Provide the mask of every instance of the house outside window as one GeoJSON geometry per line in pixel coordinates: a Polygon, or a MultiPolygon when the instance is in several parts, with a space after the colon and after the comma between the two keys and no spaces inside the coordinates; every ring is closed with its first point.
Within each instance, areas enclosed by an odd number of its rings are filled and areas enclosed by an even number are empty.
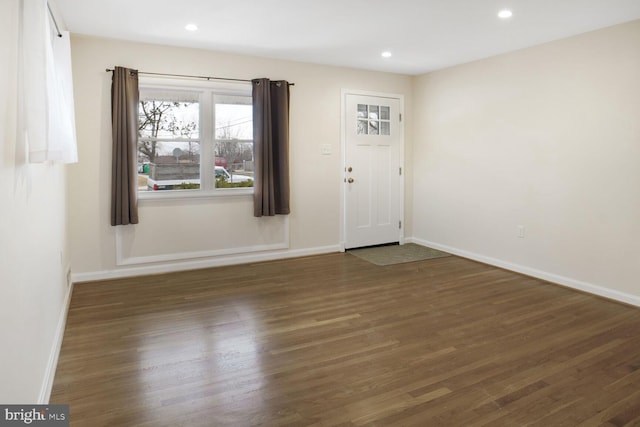
{"type": "Polygon", "coordinates": [[[138,191],[141,198],[172,197],[184,197],[227,194],[252,194],[254,178],[251,84],[235,85],[205,82],[164,82],[150,79],[140,82],[140,99],[138,113],[138,191]]]}

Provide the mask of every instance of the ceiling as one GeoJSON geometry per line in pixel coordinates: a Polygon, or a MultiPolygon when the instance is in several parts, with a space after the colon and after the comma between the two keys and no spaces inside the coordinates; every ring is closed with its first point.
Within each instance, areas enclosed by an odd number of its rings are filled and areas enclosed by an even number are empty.
{"type": "Polygon", "coordinates": [[[640,18],[640,0],[331,0],[314,1],[296,0],[50,0],[58,18],[72,33],[195,48],[322,64],[415,75],[499,54],[640,18]],[[505,20],[498,18],[497,12],[509,8],[514,16],[505,20]],[[195,23],[199,28],[193,33],[184,29],[187,23],[195,23]],[[382,51],[392,52],[391,58],[381,58],[382,51]]]}

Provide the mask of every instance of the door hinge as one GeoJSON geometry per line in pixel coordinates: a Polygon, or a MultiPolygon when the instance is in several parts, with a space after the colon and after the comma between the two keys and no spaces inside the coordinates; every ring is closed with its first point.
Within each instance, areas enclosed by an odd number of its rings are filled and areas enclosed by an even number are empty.
{"type": "Polygon", "coordinates": [[[399,229],[403,228],[402,227],[402,221],[399,221],[399,229]]]}
{"type": "Polygon", "coordinates": [[[399,167],[399,175],[402,175],[402,167],[399,167]]]}
{"type": "Polygon", "coordinates": [[[399,121],[402,122],[402,113],[399,113],[399,121]]]}

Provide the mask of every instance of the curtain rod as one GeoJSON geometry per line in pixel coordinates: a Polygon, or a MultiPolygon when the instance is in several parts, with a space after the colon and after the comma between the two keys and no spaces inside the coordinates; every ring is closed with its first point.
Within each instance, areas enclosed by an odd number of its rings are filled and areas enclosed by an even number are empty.
{"type": "MultiPolygon", "coordinates": [[[[164,73],[146,72],[138,71],[138,74],[149,75],[163,76],[172,77],[191,78],[211,80],[233,81],[240,82],[247,82],[251,83],[252,80],[245,79],[241,79],[218,77],[204,76],[192,75],[172,74],[164,73]]],[[[112,72],[115,70],[107,68],[105,72],[112,72]]],[[[287,83],[291,86],[295,86],[295,83],[287,83]]]]}
{"type": "Polygon", "coordinates": [[[50,16],[54,24],[57,34],[57,36],[61,38],[63,36],[60,31],[56,20],[51,8],[50,4],[47,1],[47,6],[49,13],[50,16]]]}

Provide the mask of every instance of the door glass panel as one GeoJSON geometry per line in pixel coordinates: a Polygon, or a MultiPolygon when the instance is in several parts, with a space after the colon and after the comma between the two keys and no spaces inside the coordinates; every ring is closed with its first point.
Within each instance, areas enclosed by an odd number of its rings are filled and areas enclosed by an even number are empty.
{"type": "Polygon", "coordinates": [[[381,106],[380,109],[380,119],[385,120],[390,120],[390,107],[386,106],[381,106]]]}
{"type": "Polygon", "coordinates": [[[369,105],[369,119],[372,119],[377,120],[379,117],[379,106],[373,105],[369,105]]]}
{"type": "Polygon", "coordinates": [[[379,122],[375,120],[371,120],[369,123],[369,134],[372,135],[378,135],[379,133],[379,122]]]}
{"type": "Polygon", "coordinates": [[[358,120],[357,130],[357,134],[360,135],[364,135],[368,134],[368,121],[366,120],[358,120]]]}
{"type": "Polygon", "coordinates": [[[357,104],[357,135],[377,135],[390,136],[390,118],[391,112],[389,106],[385,106],[361,104],[357,104]]]}

